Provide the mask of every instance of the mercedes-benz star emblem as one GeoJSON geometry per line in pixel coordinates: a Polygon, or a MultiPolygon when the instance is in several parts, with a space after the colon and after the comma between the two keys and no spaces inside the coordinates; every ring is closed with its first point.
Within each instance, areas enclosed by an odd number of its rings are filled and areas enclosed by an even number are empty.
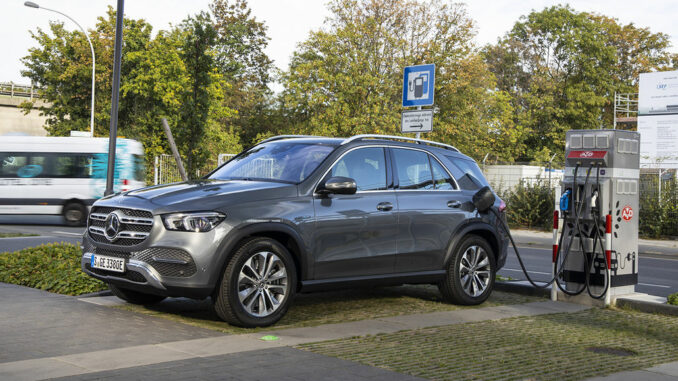
{"type": "Polygon", "coordinates": [[[120,219],[116,213],[110,213],[106,218],[104,225],[104,234],[107,239],[112,242],[116,239],[119,232],[120,226],[120,219]]]}

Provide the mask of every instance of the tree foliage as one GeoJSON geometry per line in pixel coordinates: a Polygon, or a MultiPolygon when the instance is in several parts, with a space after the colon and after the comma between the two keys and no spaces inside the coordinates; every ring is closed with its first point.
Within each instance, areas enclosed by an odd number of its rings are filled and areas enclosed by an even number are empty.
{"type": "Polygon", "coordinates": [[[368,0],[335,0],[329,4],[332,15],[326,22],[328,28],[313,32],[295,51],[288,71],[283,74],[282,81],[285,89],[280,99],[285,119],[291,122],[285,127],[299,133],[342,136],[364,133],[398,134],[400,122],[403,66],[428,63],[436,63],[434,138],[457,146],[473,156],[482,156],[501,132],[514,135],[515,130],[504,130],[501,122],[506,116],[506,94],[492,92],[486,84],[493,83],[493,77],[473,47],[474,27],[462,5],[445,3],[435,0],[428,1],[368,0]]]}
{"type": "Polygon", "coordinates": [[[496,44],[485,47],[484,54],[485,60],[497,79],[497,89],[506,92],[515,111],[513,122],[516,126],[521,126],[527,134],[526,142],[527,150],[519,161],[547,161],[553,152],[563,157],[565,131],[571,129],[612,128],[612,108],[615,92],[636,92],[638,73],[668,68],[671,63],[671,56],[667,51],[669,37],[661,33],[653,34],[646,28],[637,28],[633,24],[621,25],[613,18],[575,11],[568,6],[554,6],[522,16],[509,33],[496,44]]]}
{"type": "MultiPolygon", "coordinates": [[[[227,106],[225,101],[230,85],[219,71],[216,58],[217,33],[209,15],[203,12],[186,20],[169,31],[161,31],[151,39],[151,26],[145,21],[125,18],[123,26],[124,45],[122,58],[119,115],[119,135],[139,140],[144,144],[148,163],[157,154],[170,152],[161,124],[161,118],[167,118],[190,176],[194,176],[197,169],[202,169],[208,158],[226,150],[232,152],[241,149],[239,138],[230,127],[221,125],[218,121],[232,117],[237,112],[227,106]]],[[[48,33],[39,29],[33,35],[39,46],[31,49],[23,61],[28,69],[22,73],[43,87],[43,95],[48,104],[40,109],[48,117],[46,127],[50,135],[61,136],[69,134],[71,130],[86,130],[90,116],[89,112],[91,71],[91,56],[87,41],[81,33],[66,31],[62,23],[52,22],[48,33]]],[[[89,31],[95,50],[97,60],[96,71],[96,97],[95,136],[107,136],[110,117],[110,104],[115,22],[115,12],[110,6],[106,17],[100,17],[94,31],[89,31]]]]}

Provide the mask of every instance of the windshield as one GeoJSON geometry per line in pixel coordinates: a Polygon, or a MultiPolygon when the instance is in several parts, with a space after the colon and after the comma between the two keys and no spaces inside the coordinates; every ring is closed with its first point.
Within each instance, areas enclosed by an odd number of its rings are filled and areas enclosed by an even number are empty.
{"type": "Polygon", "coordinates": [[[292,183],[299,183],[308,177],[329,154],[334,150],[334,146],[315,143],[273,142],[256,146],[226,163],[208,178],[212,179],[233,180],[254,180],[277,181],[292,183]]]}

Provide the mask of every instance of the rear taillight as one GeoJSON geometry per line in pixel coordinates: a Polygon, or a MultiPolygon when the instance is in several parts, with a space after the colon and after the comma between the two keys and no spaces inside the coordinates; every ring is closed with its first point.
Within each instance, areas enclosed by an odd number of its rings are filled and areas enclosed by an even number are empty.
{"type": "Polygon", "coordinates": [[[127,179],[123,179],[122,182],[123,188],[122,186],[122,191],[129,191],[129,180],[127,179]]]}

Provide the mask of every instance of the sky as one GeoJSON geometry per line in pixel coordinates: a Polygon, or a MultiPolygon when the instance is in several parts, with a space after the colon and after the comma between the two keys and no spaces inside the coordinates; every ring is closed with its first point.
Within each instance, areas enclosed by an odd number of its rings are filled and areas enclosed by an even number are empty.
{"type": "MultiPolygon", "coordinates": [[[[467,0],[468,15],[475,21],[477,30],[476,43],[482,45],[493,43],[511,29],[520,16],[557,4],[568,4],[577,11],[594,12],[619,19],[622,24],[634,23],[638,27],[649,27],[653,33],[662,32],[669,35],[673,46],[670,51],[678,52],[678,24],[674,21],[678,13],[678,0],[581,0],[559,1],[537,0],[467,0]]],[[[267,53],[277,67],[286,69],[291,55],[298,43],[306,39],[310,31],[321,28],[325,19],[329,16],[324,0],[248,0],[253,15],[268,26],[269,44],[267,53]]],[[[30,83],[28,79],[21,76],[23,65],[20,60],[34,44],[29,32],[39,27],[47,30],[49,20],[63,20],[67,29],[77,29],[76,25],[58,14],[44,10],[25,7],[22,0],[0,0],[0,48],[4,57],[0,60],[0,82],[30,83]]],[[[155,30],[166,29],[181,22],[186,16],[208,9],[209,0],[126,0],[124,14],[131,18],[145,18],[155,30]]],[[[67,14],[87,29],[93,28],[97,17],[104,14],[108,5],[116,6],[116,0],[34,0],[42,6],[55,9],[67,14]]]]}

